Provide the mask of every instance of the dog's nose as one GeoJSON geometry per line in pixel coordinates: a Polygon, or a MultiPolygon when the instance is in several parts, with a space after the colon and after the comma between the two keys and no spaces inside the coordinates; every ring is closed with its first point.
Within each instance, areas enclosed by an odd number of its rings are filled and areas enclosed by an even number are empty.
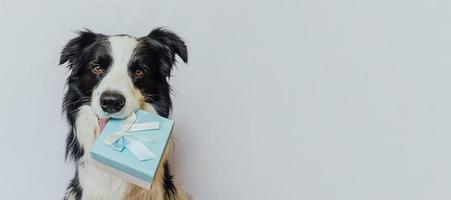
{"type": "Polygon", "coordinates": [[[100,99],[100,105],[103,111],[104,111],[111,114],[119,112],[124,106],[126,100],[124,96],[118,93],[114,92],[105,92],[101,94],[100,99]]]}

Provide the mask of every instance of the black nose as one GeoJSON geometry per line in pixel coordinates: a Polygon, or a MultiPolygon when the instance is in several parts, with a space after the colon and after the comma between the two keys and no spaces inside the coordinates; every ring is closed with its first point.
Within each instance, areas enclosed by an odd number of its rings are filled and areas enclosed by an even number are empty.
{"type": "Polygon", "coordinates": [[[124,96],[118,93],[114,92],[103,92],[100,97],[100,105],[103,111],[104,111],[111,114],[119,112],[124,106],[126,101],[124,96]]]}

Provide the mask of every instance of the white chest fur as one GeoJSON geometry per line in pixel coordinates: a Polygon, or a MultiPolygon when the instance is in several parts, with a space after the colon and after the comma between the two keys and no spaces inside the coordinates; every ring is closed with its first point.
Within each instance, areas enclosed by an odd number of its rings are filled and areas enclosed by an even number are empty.
{"type": "Polygon", "coordinates": [[[94,161],[90,157],[86,156],[83,160],[83,163],[78,167],[80,184],[83,188],[82,199],[85,200],[120,200],[124,199],[127,193],[128,189],[128,183],[120,178],[103,171],[99,169],[95,166],[94,161]]]}

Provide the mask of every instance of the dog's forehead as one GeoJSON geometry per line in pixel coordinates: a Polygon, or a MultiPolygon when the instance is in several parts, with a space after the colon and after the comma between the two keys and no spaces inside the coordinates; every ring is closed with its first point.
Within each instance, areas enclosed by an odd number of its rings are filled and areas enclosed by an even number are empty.
{"type": "Polygon", "coordinates": [[[138,40],[136,38],[129,36],[125,35],[122,35],[118,36],[112,36],[108,37],[108,39],[110,47],[110,53],[113,60],[113,65],[126,65],[129,61],[130,59],[133,55],[136,48],[138,44],[138,40]]]}

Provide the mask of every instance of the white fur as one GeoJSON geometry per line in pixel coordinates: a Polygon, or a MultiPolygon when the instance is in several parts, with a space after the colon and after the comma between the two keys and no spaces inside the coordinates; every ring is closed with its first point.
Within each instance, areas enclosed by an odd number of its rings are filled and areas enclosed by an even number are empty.
{"type": "Polygon", "coordinates": [[[83,149],[90,149],[93,144],[94,143],[96,134],[98,134],[99,128],[98,119],[96,115],[94,113],[92,108],[88,105],[85,105],[80,107],[78,111],[78,115],[75,124],[75,131],[77,138],[83,149]]]}
{"type": "Polygon", "coordinates": [[[94,162],[90,156],[89,151],[99,133],[98,120],[91,107],[86,105],[81,107],[79,110],[76,122],[77,126],[76,131],[77,138],[83,147],[85,153],[79,161],[78,169],[80,185],[82,185],[83,191],[83,195],[82,193],[83,200],[91,200],[104,199],[119,200],[123,198],[127,189],[127,185],[126,182],[103,171],[98,169],[94,164],[94,162]]]}
{"type": "Polygon", "coordinates": [[[138,43],[137,39],[127,36],[113,36],[109,38],[111,48],[110,51],[113,62],[110,68],[105,76],[95,90],[93,91],[92,104],[94,112],[101,118],[107,117],[124,118],[137,109],[140,105],[140,99],[143,98],[139,91],[135,88],[129,75],[128,68],[130,59],[138,43]],[[106,91],[114,91],[124,95],[126,102],[124,108],[118,113],[111,115],[109,115],[101,109],[99,102],[100,95],[106,91]]]}

